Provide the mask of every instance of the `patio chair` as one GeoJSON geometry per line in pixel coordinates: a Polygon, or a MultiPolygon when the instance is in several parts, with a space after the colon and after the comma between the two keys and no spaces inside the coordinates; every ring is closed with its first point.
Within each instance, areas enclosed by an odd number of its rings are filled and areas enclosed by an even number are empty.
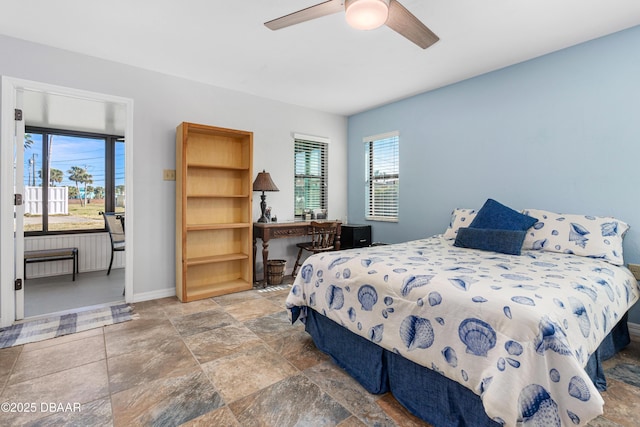
{"type": "Polygon", "coordinates": [[[124,212],[101,212],[105,221],[105,227],[109,233],[111,245],[111,255],[107,275],[110,274],[113,262],[115,252],[125,251],[124,215],[124,212]]]}

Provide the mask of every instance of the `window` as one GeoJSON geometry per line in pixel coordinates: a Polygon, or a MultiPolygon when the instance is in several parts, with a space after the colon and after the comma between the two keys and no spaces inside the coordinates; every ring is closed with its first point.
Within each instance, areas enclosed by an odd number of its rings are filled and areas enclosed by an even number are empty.
{"type": "Polygon", "coordinates": [[[316,137],[308,137],[300,135],[294,135],[294,164],[295,174],[294,178],[295,182],[294,194],[295,200],[295,217],[302,217],[304,211],[311,212],[316,209],[327,209],[327,188],[326,169],[328,145],[328,140],[316,137]]]}
{"type": "Polygon", "coordinates": [[[367,220],[388,221],[397,222],[399,213],[399,136],[398,132],[394,132],[365,138],[366,178],[366,211],[365,216],[367,220]]]}
{"type": "Polygon", "coordinates": [[[26,236],[47,233],[63,233],[87,231],[104,231],[104,220],[99,212],[106,211],[124,211],[124,170],[125,166],[124,141],[117,136],[27,127],[25,135],[24,150],[24,203],[25,207],[24,228],[26,236]]]}

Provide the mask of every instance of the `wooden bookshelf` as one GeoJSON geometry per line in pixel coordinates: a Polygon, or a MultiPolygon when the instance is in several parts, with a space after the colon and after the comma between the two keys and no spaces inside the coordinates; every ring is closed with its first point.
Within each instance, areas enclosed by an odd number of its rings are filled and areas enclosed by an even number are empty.
{"type": "Polygon", "coordinates": [[[178,125],[176,133],[176,294],[181,301],[186,302],[244,290],[252,289],[252,267],[253,263],[252,236],[252,180],[253,136],[252,132],[215,127],[185,122],[178,125]]]}

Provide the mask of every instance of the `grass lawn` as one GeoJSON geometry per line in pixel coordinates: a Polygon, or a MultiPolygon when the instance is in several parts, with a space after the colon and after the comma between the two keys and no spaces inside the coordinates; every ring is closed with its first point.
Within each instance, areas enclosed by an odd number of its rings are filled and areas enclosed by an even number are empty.
{"type": "MultiPolygon", "coordinates": [[[[68,207],[69,215],[49,215],[49,231],[104,229],[104,220],[100,212],[104,211],[105,207],[104,203],[92,203],[88,203],[83,206],[78,203],[69,203],[68,207]]],[[[24,217],[24,231],[42,231],[42,216],[38,215],[30,215],[24,217]]],[[[124,208],[117,208],[116,212],[124,212],[124,208]]]]}

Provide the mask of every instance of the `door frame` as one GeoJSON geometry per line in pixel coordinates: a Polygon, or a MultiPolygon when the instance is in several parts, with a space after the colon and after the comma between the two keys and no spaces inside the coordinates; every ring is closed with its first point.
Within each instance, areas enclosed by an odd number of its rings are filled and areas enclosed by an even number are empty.
{"type": "Polygon", "coordinates": [[[133,99],[21,79],[5,76],[1,77],[0,118],[0,191],[2,195],[0,201],[0,327],[10,326],[16,319],[16,302],[14,286],[14,272],[16,262],[14,250],[13,185],[14,113],[18,91],[27,90],[54,94],[60,96],[83,99],[110,104],[123,104],[126,110],[125,141],[125,188],[129,195],[126,199],[127,225],[127,249],[125,253],[125,303],[133,302],[134,252],[134,239],[135,221],[133,196],[134,191],[133,172],[133,99]]]}
{"type": "MultiPolygon", "coordinates": [[[[24,179],[17,179],[24,174],[24,143],[20,144],[24,140],[25,132],[25,119],[17,120],[14,117],[12,139],[14,163],[13,161],[13,185],[14,193],[24,195],[24,179]]],[[[14,205],[14,240],[14,256],[19,259],[24,256],[24,202],[19,205],[14,205]]],[[[21,278],[23,285],[14,292],[15,320],[24,319],[24,264],[17,262],[14,265],[14,279],[21,278]]],[[[24,92],[17,91],[16,94],[14,108],[14,116],[17,109],[22,109],[24,104],[23,101],[24,92]]]]}

